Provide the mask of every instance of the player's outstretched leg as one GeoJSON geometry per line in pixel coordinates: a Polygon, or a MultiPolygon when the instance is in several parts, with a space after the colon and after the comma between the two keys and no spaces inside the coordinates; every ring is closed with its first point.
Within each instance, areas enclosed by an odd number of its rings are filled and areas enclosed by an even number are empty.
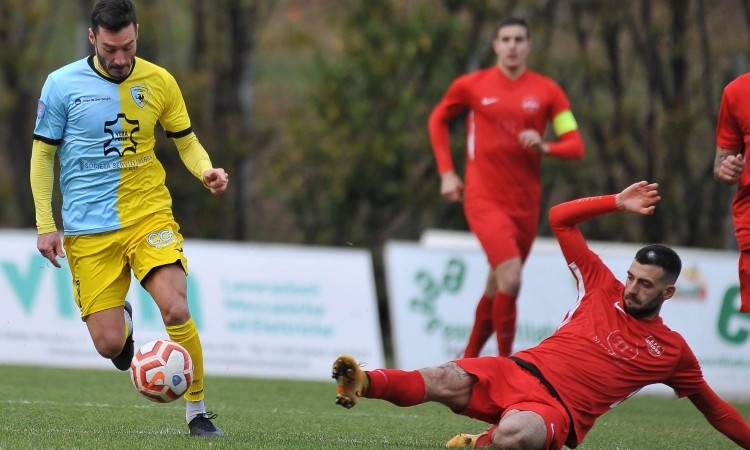
{"type": "Polygon", "coordinates": [[[128,333],[125,344],[120,354],[111,359],[116,368],[122,371],[125,371],[130,369],[132,359],[134,355],[133,325],[132,316],[132,305],[127,301],[125,301],[124,310],[124,317],[128,327],[128,333]]]}
{"type": "Polygon", "coordinates": [[[368,388],[369,381],[365,372],[361,370],[360,365],[352,356],[346,355],[342,355],[335,360],[332,369],[332,377],[337,381],[336,396],[336,403],[348,409],[356,405],[358,400],[368,388]]]}

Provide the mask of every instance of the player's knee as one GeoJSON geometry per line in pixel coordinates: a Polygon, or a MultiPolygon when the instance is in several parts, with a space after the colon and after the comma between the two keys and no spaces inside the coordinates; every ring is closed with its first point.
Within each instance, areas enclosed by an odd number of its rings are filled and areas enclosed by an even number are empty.
{"type": "Polygon", "coordinates": [[[497,284],[498,288],[497,290],[505,294],[510,295],[516,295],[519,293],[521,285],[521,280],[520,276],[516,276],[512,274],[505,274],[505,273],[498,276],[498,280],[497,284]]]}
{"type": "Polygon", "coordinates": [[[520,290],[523,265],[519,257],[502,263],[495,268],[494,275],[496,288],[501,292],[512,295],[516,295],[520,290]]]}
{"type": "Polygon", "coordinates": [[[161,310],[161,312],[164,324],[168,326],[175,325],[181,325],[187,322],[190,318],[190,313],[186,301],[173,301],[164,306],[161,310]]]}
{"type": "Polygon", "coordinates": [[[527,411],[510,410],[504,417],[494,431],[492,437],[493,445],[500,448],[507,449],[543,449],[546,439],[546,426],[543,419],[535,413],[527,411]]]}
{"type": "Polygon", "coordinates": [[[538,436],[521,427],[514,426],[504,427],[500,426],[494,430],[492,437],[492,442],[495,447],[510,450],[525,450],[544,449],[545,436],[538,436]]]}
{"type": "Polygon", "coordinates": [[[125,343],[124,336],[118,336],[115,334],[105,336],[101,337],[94,341],[94,345],[98,353],[104,358],[111,359],[119,355],[123,348],[125,343]]]}

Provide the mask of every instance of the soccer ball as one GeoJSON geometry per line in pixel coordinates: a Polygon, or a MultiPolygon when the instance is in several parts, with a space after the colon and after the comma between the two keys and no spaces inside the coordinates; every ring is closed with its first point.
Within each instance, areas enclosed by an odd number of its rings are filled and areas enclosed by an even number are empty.
{"type": "Polygon", "coordinates": [[[142,345],[135,353],[131,363],[131,372],[133,384],[138,392],[150,400],[161,403],[171,402],[183,396],[193,382],[193,361],[185,348],[175,342],[167,340],[155,340],[142,345]]]}

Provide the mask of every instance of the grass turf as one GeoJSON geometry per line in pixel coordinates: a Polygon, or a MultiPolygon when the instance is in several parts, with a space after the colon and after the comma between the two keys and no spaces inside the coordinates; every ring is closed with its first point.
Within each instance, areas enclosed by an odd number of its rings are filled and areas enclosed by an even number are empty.
{"type": "MultiPolygon", "coordinates": [[[[487,428],[486,424],[453,414],[442,405],[428,404],[410,408],[398,408],[386,402],[364,399],[354,409],[346,410],[334,404],[335,383],[222,377],[210,376],[207,380],[207,408],[220,415],[215,422],[227,432],[226,436],[217,439],[197,438],[188,435],[184,414],[184,400],[165,405],[152,403],[135,392],[126,372],[7,366],[0,365],[0,449],[33,448],[75,449],[168,448],[337,449],[443,448],[445,441],[458,432],[480,432],[487,428]]],[[[602,417],[579,449],[733,449],[738,447],[712,428],[687,399],[636,396],[602,417]]],[[[733,403],[745,417],[750,417],[750,404],[733,403]]]]}

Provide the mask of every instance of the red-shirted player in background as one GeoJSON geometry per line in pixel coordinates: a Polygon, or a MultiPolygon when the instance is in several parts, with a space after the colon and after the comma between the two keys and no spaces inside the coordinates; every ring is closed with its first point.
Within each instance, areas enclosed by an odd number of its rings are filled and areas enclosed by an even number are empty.
{"type": "Polygon", "coordinates": [[[745,449],[750,448],[750,427],[736,409],[719,397],[705,381],[698,361],[682,336],[665,325],[659,314],[663,303],[674,295],[681,264],[679,256],[668,247],[658,244],[649,245],[637,251],[623,285],[587,245],[576,223],[621,210],[643,215],[652,214],[659,197],[656,185],[643,181],[631,185],[618,194],[585,198],[557,205],[550,210],[550,221],[570,270],[577,280],[580,295],[556,332],[536,346],[516,353],[512,357],[494,356],[460,359],[441,366],[414,371],[387,369],[362,371],[353,357],[344,354],[333,364],[333,376],[337,381],[337,404],[350,408],[362,397],[383,399],[399,406],[411,406],[430,401],[442,403],[457,413],[493,424],[487,432],[477,435],[458,434],[447,443],[450,448],[475,448],[493,445],[502,448],[546,449],[575,448],[583,439],[599,417],[647,385],[661,383],[673,388],[679,397],[688,397],[714,428],[745,449]]]}
{"type": "Polygon", "coordinates": [[[740,251],[739,264],[739,275],[741,304],[739,312],[750,313],[750,175],[745,170],[745,150],[750,142],[750,105],[747,101],[750,90],[750,73],[741,76],[726,86],[722,98],[716,132],[717,149],[714,165],[714,177],[728,186],[739,183],[732,205],[733,220],[736,238],[740,251]]]}
{"type": "Polygon", "coordinates": [[[545,155],[568,159],[581,159],[584,153],[584,145],[565,93],[553,80],[527,69],[526,62],[531,46],[528,27],[524,19],[512,17],[503,20],[497,25],[493,48],[497,56],[496,66],[458,77],[452,84],[429,118],[429,133],[441,180],[441,194],[449,201],[464,201],[464,211],[469,226],[478,239],[488,259],[490,269],[485,290],[477,306],[474,325],[463,357],[477,357],[494,330],[497,335],[499,354],[505,356],[511,353],[516,325],[516,300],[520,290],[522,270],[536,234],[539,219],[541,190],[540,181],[541,158],[545,155]],[[454,170],[450,148],[449,125],[458,115],[467,110],[467,156],[465,186],[454,170]],[[543,138],[546,127],[551,123],[559,142],[545,142],[543,138]]]}

